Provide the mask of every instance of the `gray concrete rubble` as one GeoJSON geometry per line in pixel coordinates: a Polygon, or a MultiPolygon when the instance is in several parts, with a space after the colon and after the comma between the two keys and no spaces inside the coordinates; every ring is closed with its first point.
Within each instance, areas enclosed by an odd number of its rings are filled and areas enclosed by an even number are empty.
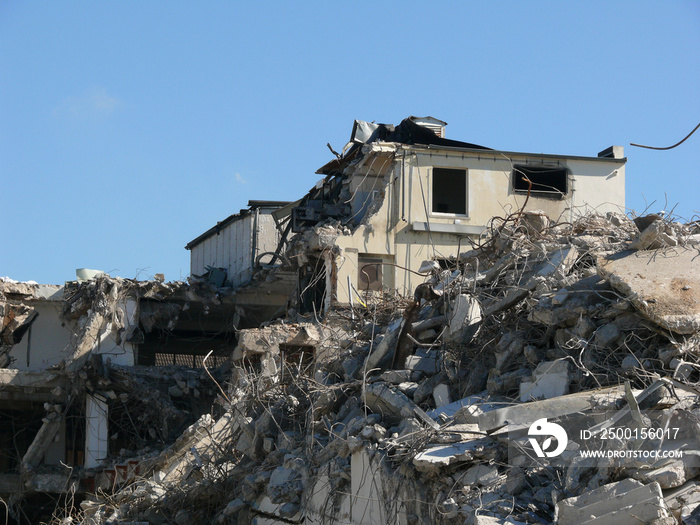
{"type": "MultiPolygon", "coordinates": [[[[7,460],[0,459],[0,494],[13,521],[21,524],[33,501],[61,501],[34,521],[91,525],[196,523],[235,524],[563,524],[700,523],[700,272],[696,243],[700,226],[656,218],[634,221],[622,214],[585,215],[564,223],[537,209],[494,220],[480,238],[454,258],[428,261],[412,269],[426,281],[406,297],[383,290],[357,290],[348,306],[320,293],[309,304],[297,293],[287,302],[265,310],[264,294],[276,297],[277,266],[260,269],[245,291],[215,286],[218,273],[186,283],[138,282],[105,276],[52,288],[24,283],[0,283],[0,364],[0,433],[7,460]],[[610,457],[586,458],[597,442],[610,457]],[[661,456],[640,459],[635,454],[649,446],[661,456]],[[60,351],[48,354],[49,341],[60,341],[60,351]],[[2,428],[25,428],[12,435],[2,428]]],[[[307,290],[334,273],[313,274],[325,265],[318,253],[331,253],[346,227],[336,220],[343,210],[325,207],[328,219],[298,232],[278,258],[298,269],[297,282],[307,290]]]]}
{"type": "Polygon", "coordinates": [[[599,274],[603,277],[618,291],[626,296],[639,312],[657,324],[671,331],[681,334],[693,334],[700,330],[700,255],[697,249],[677,247],[630,253],[624,252],[602,259],[598,264],[599,274]]]}

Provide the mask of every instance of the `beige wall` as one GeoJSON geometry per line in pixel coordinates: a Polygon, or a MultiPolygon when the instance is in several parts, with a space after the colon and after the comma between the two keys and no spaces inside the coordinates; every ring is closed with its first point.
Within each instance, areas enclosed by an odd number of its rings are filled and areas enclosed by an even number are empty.
{"type": "MultiPolygon", "coordinates": [[[[336,242],[340,249],[335,258],[337,272],[336,299],[339,304],[349,304],[348,276],[357,288],[358,255],[382,256],[386,261],[417,271],[422,261],[434,258],[449,258],[469,249],[468,237],[475,238],[488,224],[493,217],[505,217],[517,211],[526,203],[525,210],[543,210],[553,221],[570,221],[590,211],[625,213],[625,176],[624,159],[572,158],[492,152],[468,152],[410,147],[399,148],[388,166],[384,160],[388,157],[384,149],[377,155],[378,160],[372,164],[370,147],[366,158],[353,176],[349,189],[355,193],[355,199],[364,198],[369,190],[378,189],[382,200],[378,210],[350,235],[339,235],[336,242]],[[511,181],[512,164],[559,165],[569,169],[568,191],[564,199],[532,195],[526,200],[527,195],[513,192],[511,181]],[[432,167],[467,169],[468,214],[464,215],[437,214],[431,211],[432,167]],[[381,184],[377,184],[373,169],[369,176],[363,171],[372,166],[384,166],[381,184]],[[430,233],[414,230],[414,223],[429,223],[430,233]],[[457,229],[455,233],[435,232],[440,228],[457,229]]],[[[385,267],[384,274],[402,294],[411,294],[424,278],[399,268],[385,267]]]]}
{"type": "MultiPolygon", "coordinates": [[[[67,360],[72,355],[78,338],[82,333],[76,323],[68,323],[63,321],[60,316],[63,305],[62,301],[38,300],[29,303],[39,314],[19,343],[13,346],[9,354],[13,360],[11,368],[29,371],[41,371],[67,360]]],[[[108,323],[101,335],[94,353],[102,354],[113,363],[125,366],[134,366],[135,345],[124,341],[117,345],[116,336],[112,330],[112,325],[108,323]]],[[[121,316],[127,328],[134,323],[138,316],[136,301],[128,299],[118,305],[122,312],[121,316]]]]}

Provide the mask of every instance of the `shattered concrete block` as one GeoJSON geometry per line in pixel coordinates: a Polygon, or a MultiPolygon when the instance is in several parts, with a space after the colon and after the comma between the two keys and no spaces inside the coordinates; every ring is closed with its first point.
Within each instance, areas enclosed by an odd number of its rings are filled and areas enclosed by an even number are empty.
{"type": "Polygon", "coordinates": [[[569,353],[573,351],[577,351],[585,347],[586,343],[586,340],[577,335],[571,330],[563,328],[555,331],[554,341],[556,348],[560,349],[566,353],[569,353]]]}
{"type": "Polygon", "coordinates": [[[682,519],[681,523],[694,525],[700,521],[700,483],[696,481],[690,481],[682,486],[666,492],[664,498],[671,512],[682,519]]]}
{"type": "Polygon", "coordinates": [[[379,376],[379,380],[382,381],[393,384],[397,384],[411,381],[411,370],[386,370],[379,376]]]}
{"type": "Polygon", "coordinates": [[[399,426],[399,430],[397,440],[399,442],[411,442],[418,439],[424,428],[416,418],[411,417],[403,420],[399,426]]]}
{"type": "Polygon", "coordinates": [[[523,350],[523,354],[528,363],[532,365],[536,365],[540,363],[545,356],[545,352],[533,345],[526,345],[523,350]]]}
{"type": "Polygon", "coordinates": [[[535,233],[541,233],[549,227],[550,221],[548,216],[543,210],[530,210],[522,213],[521,219],[522,223],[526,225],[529,230],[535,233]]]}
{"type": "Polygon", "coordinates": [[[662,220],[656,220],[641,231],[638,237],[630,245],[630,249],[635,250],[653,250],[665,247],[671,247],[675,246],[679,243],[673,236],[668,234],[666,223],[662,220]]]}
{"type": "Polygon", "coordinates": [[[594,343],[601,348],[610,348],[613,343],[620,337],[621,333],[619,327],[614,323],[609,323],[600,327],[595,331],[594,338],[594,343]]]}
{"type": "MultiPolygon", "coordinates": [[[[298,510],[296,514],[289,515],[292,509],[288,504],[297,502],[283,502],[276,503],[271,500],[269,496],[263,495],[251,504],[251,508],[261,513],[261,517],[267,515],[266,520],[262,523],[279,523],[280,519],[274,519],[274,517],[283,518],[286,522],[299,523],[301,522],[301,514],[298,510]],[[285,515],[282,514],[283,511],[285,515]]],[[[260,517],[256,518],[256,523],[260,521],[260,517]]]]}
{"type": "Polygon", "coordinates": [[[697,250],[677,247],[676,248],[650,251],[622,252],[598,261],[598,274],[605,279],[619,292],[626,296],[636,309],[653,322],[669,330],[682,334],[692,334],[700,331],[700,259],[697,255],[697,250]]]}
{"type": "Polygon", "coordinates": [[[451,403],[450,394],[450,389],[448,385],[442,383],[437,385],[433,391],[433,395],[435,402],[437,408],[442,407],[451,403]]]}
{"type": "Polygon", "coordinates": [[[409,381],[410,382],[406,382],[400,383],[396,386],[398,390],[406,395],[411,399],[419,387],[418,383],[409,381]]]}
{"type": "Polygon", "coordinates": [[[464,475],[460,478],[460,482],[469,487],[483,486],[487,486],[495,482],[499,479],[499,475],[497,467],[485,464],[478,464],[469,468],[464,475]]]}
{"type": "Polygon", "coordinates": [[[425,356],[417,355],[408,356],[406,360],[406,369],[425,372],[427,374],[436,374],[439,370],[439,363],[438,352],[433,350],[428,353],[430,354],[425,356]]]}
{"type": "Polygon", "coordinates": [[[38,315],[35,308],[22,304],[12,304],[5,302],[0,302],[0,344],[11,346],[20,342],[23,336],[27,331],[38,315]]]}
{"type": "Polygon", "coordinates": [[[400,420],[414,415],[414,410],[418,406],[403,394],[394,390],[384,383],[375,383],[366,386],[364,394],[364,403],[376,414],[380,414],[392,420],[400,421],[400,420]]]}
{"type": "Polygon", "coordinates": [[[632,477],[646,483],[656,482],[664,489],[677,488],[700,474],[700,470],[697,456],[688,449],[683,457],[674,461],[664,464],[657,468],[651,469],[636,469],[631,473],[632,477]]]}
{"type": "Polygon", "coordinates": [[[23,471],[30,471],[38,466],[41,462],[46,450],[53,441],[60,428],[63,419],[62,415],[55,412],[52,412],[45,417],[41,426],[35,437],[24,456],[22,460],[21,467],[23,471]]]}
{"type": "Polygon", "coordinates": [[[576,324],[571,330],[574,334],[584,339],[589,339],[596,329],[595,323],[588,317],[581,316],[576,323],[576,324]]]}
{"type": "Polygon", "coordinates": [[[455,422],[464,423],[476,423],[476,417],[478,413],[482,413],[497,408],[497,404],[487,402],[485,393],[467,397],[429,411],[426,413],[432,418],[436,420],[447,420],[455,418],[455,422]],[[458,414],[462,414],[460,422],[456,420],[458,414]]]}
{"type": "Polygon", "coordinates": [[[420,342],[424,343],[431,342],[435,341],[439,333],[434,329],[430,329],[426,330],[417,335],[416,339],[420,342]]]}
{"type": "Polygon", "coordinates": [[[499,370],[502,370],[505,364],[522,353],[525,345],[525,342],[522,337],[522,333],[517,331],[511,331],[504,334],[497,343],[495,350],[496,361],[495,368],[499,370]]]}
{"type": "Polygon", "coordinates": [[[557,521],[558,525],[578,525],[585,523],[620,525],[635,525],[639,523],[649,523],[656,519],[668,517],[670,514],[657,483],[646,485],[627,479],[619,482],[608,484],[577,497],[569,498],[558,502],[556,507],[557,521]]]}
{"type": "Polygon", "coordinates": [[[456,463],[462,462],[473,461],[477,459],[482,459],[489,460],[494,458],[497,451],[497,443],[489,438],[482,438],[449,445],[443,445],[433,446],[426,449],[417,454],[413,459],[413,463],[417,470],[423,472],[437,472],[441,469],[456,463]]]}
{"type": "Polygon", "coordinates": [[[451,304],[448,319],[448,328],[444,337],[446,342],[466,342],[475,334],[478,329],[482,319],[481,308],[476,298],[466,294],[458,294],[451,304]]]}
{"type": "Polygon", "coordinates": [[[421,381],[413,396],[413,400],[418,404],[422,403],[431,396],[435,387],[442,382],[447,380],[447,375],[443,372],[436,374],[421,381]]]}
{"type": "Polygon", "coordinates": [[[570,296],[571,292],[566,288],[562,288],[555,293],[551,300],[553,305],[562,305],[570,296]]]}
{"type": "Polygon", "coordinates": [[[564,360],[541,362],[534,371],[531,381],[523,381],[520,385],[520,398],[521,402],[525,402],[540,399],[550,399],[567,394],[569,390],[570,379],[569,374],[568,361],[564,360]]]}
{"type": "Polygon", "coordinates": [[[396,347],[397,340],[404,322],[404,318],[398,318],[391,323],[387,328],[384,336],[378,344],[374,346],[371,352],[367,357],[365,365],[366,370],[373,370],[379,367],[380,363],[388,356],[390,351],[393,351],[396,347]]]}
{"type": "Polygon", "coordinates": [[[441,268],[438,262],[434,260],[424,260],[421,264],[420,268],[418,269],[418,273],[424,274],[427,273],[439,272],[441,268]]]}
{"type": "Polygon", "coordinates": [[[622,360],[621,364],[621,368],[625,370],[630,370],[636,367],[640,366],[640,360],[633,354],[627,356],[622,360]]]}
{"type": "Polygon", "coordinates": [[[483,431],[490,431],[509,424],[518,425],[529,424],[541,418],[555,418],[595,408],[602,408],[613,405],[624,396],[624,387],[610,387],[594,391],[571,394],[547,400],[529,402],[524,404],[505,407],[483,413],[478,416],[479,427],[483,431]]]}
{"type": "Polygon", "coordinates": [[[565,246],[548,254],[549,259],[545,265],[539,271],[537,275],[542,277],[546,277],[553,274],[560,278],[564,277],[569,271],[575,262],[578,256],[578,250],[573,246],[565,246]]]}
{"type": "Polygon", "coordinates": [[[674,371],[673,378],[680,379],[685,381],[689,381],[692,374],[695,369],[692,364],[686,362],[681,359],[673,358],[670,362],[670,366],[674,371]]]}

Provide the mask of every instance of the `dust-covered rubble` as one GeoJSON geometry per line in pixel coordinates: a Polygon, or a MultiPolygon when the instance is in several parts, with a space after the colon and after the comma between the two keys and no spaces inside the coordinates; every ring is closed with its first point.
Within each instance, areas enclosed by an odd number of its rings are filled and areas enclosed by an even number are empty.
{"type": "MultiPolygon", "coordinates": [[[[114,318],[75,299],[68,309],[83,312],[83,339],[56,374],[65,379],[59,388],[74,393],[111,392],[125,407],[109,432],[137,432],[143,448],[105,459],[93,473],[93,486],[81,492],[81,503],[60,517],[88,525],[127,523],[395,523],[399,524],[596,523],[698,523],[700,458],[700,328],[698,223],[677,224],[666,218],[634,221],[621,214],[587,215],[571,223],[558,224],[542,213],[529,212],[494,221],[485,235],[444,269],[432,264],[422,289],[406,299],[391,293],[366,292],[362,304],[307,316],[295,313],[259,327],[238,330],[229,363],[217,369],[154,370],[110,365],[106,371],[96,361],[92,333],[114,318]],[[209,407],[185,407],[197,390],[209,407]],[[159,446],[149,437],[150,427],[159,433],[159,446]],[[133,465],[120,475],[118,465],[133,465]]],[[[9,341],[31,321],[31,307],[4,293],[2,342],[9,341]]],[[[114,304],[113,281],[104,277],[94,301],[114,304]]],[[[29,385],[2,371],[3,393],[29,385]]],[[[90,479],[76,468],[68,473],[69,479],[90,479]]],[[[27,472],[39,466],[28,451],[27,472]]],[[[46,388],[56,388],[56,377],[45,377],[46,388]]],[[[57,420],[48,409],[45,426],[57,420]]]]}

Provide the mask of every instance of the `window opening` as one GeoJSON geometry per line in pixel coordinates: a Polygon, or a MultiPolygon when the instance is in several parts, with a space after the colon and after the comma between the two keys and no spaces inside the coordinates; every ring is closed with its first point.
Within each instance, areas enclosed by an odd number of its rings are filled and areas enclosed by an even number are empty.
{"type": "Polygon", "coordinates": [[[558,195],[563,195],[567,193],[567,189],[568,169],[559,167],[552,167],[516,165],[513,170],[513,187],[516,192],[528,192],[529,185],[526,179],[529,179],[532,183],[532,187],[531,192],[558,195]]]}
{"type": "Polygon", "coordinates": [[[465,215],[467,214],[467,187],[466,170],[459,169],[437,168],[433,168],[432,179],[432,212],[465,215]]]}

